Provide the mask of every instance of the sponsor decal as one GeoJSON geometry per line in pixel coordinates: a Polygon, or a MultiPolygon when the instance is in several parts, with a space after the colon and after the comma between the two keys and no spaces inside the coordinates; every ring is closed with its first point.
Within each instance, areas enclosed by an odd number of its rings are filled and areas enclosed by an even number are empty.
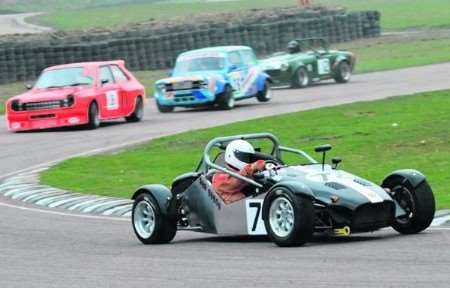
{"type": "Polygon", "coordinates": [[[255,67],[254,67],[250,69],[249,72],[244,80],[242,84],[242,91],[243,95],[248,95],[250,91],[254,86],[259,73],[259,69],[255,67]]]}
{"type": "Polygon", "coordinates": [[[111,91],[107,91],[106,94],[106,109],[109,110],[117,110],[119,107],[118,94],[117,90],[113,90],[111,91]]]}
{"type": "Polygon", "coordinates": [[[216,194],[212,189],[210,183],[203,177],[201,177],[199,182],[203,189],[206,190],[208,195],[212,202],[217,208],[219,210],[221,210],[221,204],[216,194]]]}

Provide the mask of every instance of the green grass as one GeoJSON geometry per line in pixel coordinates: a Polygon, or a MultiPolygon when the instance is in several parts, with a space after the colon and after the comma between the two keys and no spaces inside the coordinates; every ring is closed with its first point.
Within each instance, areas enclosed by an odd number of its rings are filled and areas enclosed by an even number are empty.
{"type": "Polygon", "coordinates": [[[446,36],[446,38],[416,39],[397,39],[394,41],[379,38],[371,40],[365,40],[347,43],[343,43],[337,46],[343,49],[347,49],[355,53],[357,58],[356,73],[396,69],[401,68],[446,62],[450,61],[450,37],[446,36]]]}
{"type": "Polygon", "coordinates": [[[214,128],[192,131],[151,141],[144,145],[116,153],[71,159],[61,163],[42,174],[41,179],[45,184],[79,192],[124,197],[129,198],[136,188],[147,183],[163,183],[168,185],[174,177],[184,172],[192,171],[197,164],[204,146],[210,139],[219,136],[268,131],[276,134],[284,145],[302,148],[312,154],[313,147],[319,144],[330,143],[335,148],[328,156],[340,155],[344,159],[341,168],[379,183],[389,171],[404,168],[415,168],[426,174],[434,190],[439,208],[450,207],[450,195],[449,191],[450,175],[448,171],[450,164],[450,91],[440,91],[394,98],[378,101],[353,104],[257,119],[214,128]]]}
{"type": "MultiPolygon", "coordinates": [[[[203,3],[199,1],[163,1],[152,3],[145,3],[114,6],[105,8],[93,8],[81,10],[74,10],[60,9],[49,15],[39,17],[36,21],[63,29],[81,29],[97,27],[115,27],[126,24],[143,22],[152,19],[165,19],[169,17],[196,15],[203,13],[215,13],[240,11],[255,8],[265,8],[291,6],[298,2],[294,0],[250,0],[215,2],[203,3]]],[[[402,29],[416,27],[450,26],[450,20],[448,13],[450,6],[450,1],[438,0],[334,0],[314,0],[314,4],[321,4],[333,7],[339,6],[354,10],[376,9],[382,13],[382,27],[388,29],[402,29]]]]}

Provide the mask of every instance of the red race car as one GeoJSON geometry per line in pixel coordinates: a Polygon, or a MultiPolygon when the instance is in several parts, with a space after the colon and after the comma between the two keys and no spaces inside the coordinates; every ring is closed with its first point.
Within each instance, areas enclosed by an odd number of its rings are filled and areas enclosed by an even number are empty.
{"type": "Polygon", "coordinates": [[[124,117],[129,122],[137,122],[143,118],[143,110],[145,98],[145,89],[125,67],[124,60],[115,61],[81,63],[53,66],[44,70],[35,84],[28,92],[11,98],[6,102],[7,123],[8,129],[12,131],[19,131],[68,126],[83,125],[90,129],[98,128],[101,120],[112,119],[124,117]]]}

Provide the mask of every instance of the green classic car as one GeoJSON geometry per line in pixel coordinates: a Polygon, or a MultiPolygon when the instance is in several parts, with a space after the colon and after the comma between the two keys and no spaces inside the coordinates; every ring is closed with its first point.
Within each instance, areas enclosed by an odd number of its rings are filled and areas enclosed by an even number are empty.
{"type": "Polygon", "coordinates": [[[270,75],[274,86],[289,86],[295,88],[304,88],[315,82],[329,79],[333,79],[338,83],[345,83],[350,80],[356,59],[353,53],[347,51],[333,50],[329,50],[327,41],[321,38],[309,38],[307,39],[299,39],[289,42],[287,52],[277,52],[270,57],[261,61],[262,66],[266,73],[270,75]]]}

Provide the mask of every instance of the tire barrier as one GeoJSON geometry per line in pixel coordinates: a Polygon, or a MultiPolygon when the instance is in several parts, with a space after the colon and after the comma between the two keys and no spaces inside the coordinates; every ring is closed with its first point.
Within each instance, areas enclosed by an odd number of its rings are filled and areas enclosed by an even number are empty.
{"type": "Polygon", "coordinates": [[[276,51],[284,50],[287,42],[295,38],[324,37],[331,43],[343,42],[363,38],[376,37],[380,35],[380,12],[374,11],[348,12],[344,10],[300,10],[292,9],[280,9],[277,13],[265,14],[258,11],[258,17],[238,19],[230,22],[223,18],[194,23],[179,23],[175,25],[137,25],[126,30],[108,31],[98,30],[65,32],[61,31],[47,34],[21,36],[17,35],[4,37],[0,41],[0,83],[35,79],[44,68],[53,65],[75,62],[120,59],[125,60],[130,70],[145,70],[164,69],[172,67],[177,54],[188,50],[211,46],[228,45],[245,45],[253,47],[258,55],[267,55],[276,51]]]}

